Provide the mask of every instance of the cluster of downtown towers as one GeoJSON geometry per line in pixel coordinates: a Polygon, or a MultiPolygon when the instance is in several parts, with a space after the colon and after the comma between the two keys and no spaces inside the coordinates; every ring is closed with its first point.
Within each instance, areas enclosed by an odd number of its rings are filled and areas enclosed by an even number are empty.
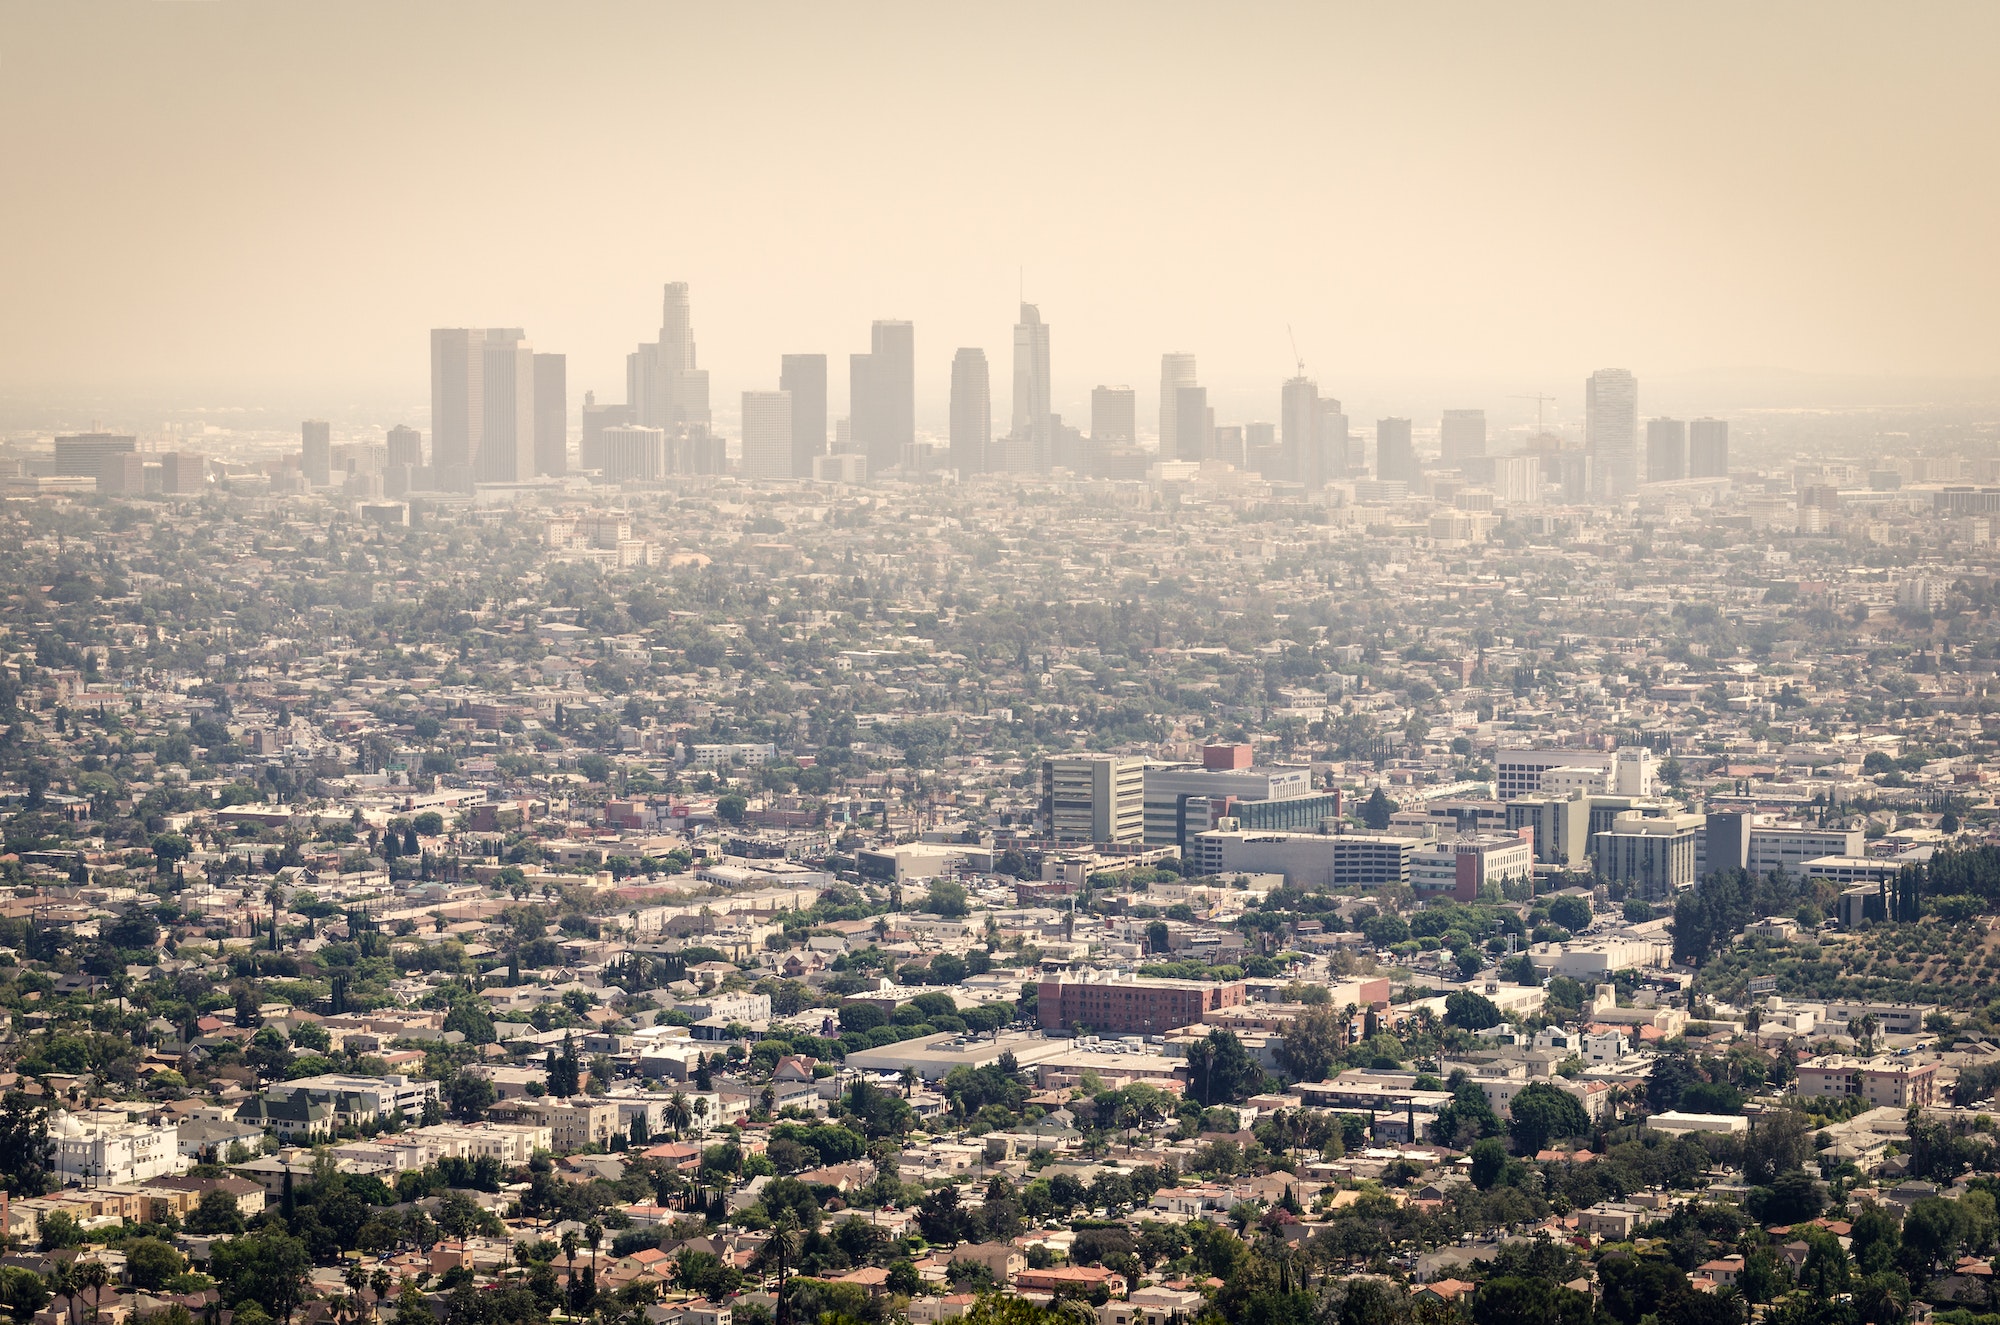
{"type": "MultiPolygon", "coordinates": [[[[1011,428],[995,438],[986,351],[961,347],[952,358],[948,449],[917,439],[915,423],[916,352],[913,324],[893,319],[873,322],[869,351],[849,356],[849,418],[835,421],[830,449],[827,354],[782,355],[778,389],[742,392],[740,473],[747,478],[850,478],[896,470],[910,475],[947,467],[962,476],[991,471],[1043,474],[1059,469],[1107,477],[1140,477],[1153,461],[1222,461],[1310,489],[1369,472],[1365,454],[1338,402],[1301,373],[1283,383],[1278,422],[1218,426],[1191,353],[1162,355],[1157,452],[1138,445],[1135,390],[1124,385],[1093,388],[1089,434],[1066,424],[1051,408],[1050,329],[1034,305],[1022,303],[1014,330],[1011,428]]],[[[570,468],[565,355],[534,352],[522,330],[449,328],[431,332],[432,445],[423,485],[450,492],[565,473],[570,468]]],[[[584,402],[578,463],[615,481],[727,471],[725,442],[712,431],[707,371],[698,367],[687,284],[666,285],[659,337],[628,354],[625,403],[584,402]]],[[[1561,486],[1571,498],[1623,496],[1641,483],[1637,384],[1631,372],[1606,368],[1585,382],[1586,444],[1565,456],[1554,438],[1545,438],[1544,481],[1561,486]]],[[[1725,476],[1728,468],[1726,423],[1656,419],[1646,424],[1646,481],[1725,476]]],[[[1416,484],[1422,477],[1408,419],[1387,418],[1376,423],[1374,478],[1416,484]]],[[[1483,410],[1444,410],[1439,433],[1441,467],[1457,468],[1486,457],[1487,429],[1483,410]]]]}

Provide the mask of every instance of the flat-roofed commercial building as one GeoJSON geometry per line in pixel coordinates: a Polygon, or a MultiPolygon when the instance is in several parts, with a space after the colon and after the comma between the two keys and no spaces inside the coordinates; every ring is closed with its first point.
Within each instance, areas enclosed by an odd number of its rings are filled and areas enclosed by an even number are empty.
{"type": "Polygon", "coordinates": [[[1339,813],[1339,799],[1333,793],[1315,796],[1309,767],[1252,767],[1248,746],[1213,746],[1205,749],[1203,764],[1154,764],[1144,770],[1144,842],[1149,846],[1174,846],[1186,850],[1191,839],[1225,816],[1256,818],[1241,826],[1274,829],[1317,829],[1320,820],[1339,813]]]}
{"type": "Polygon", "coordinates": [[[1503,801],[1541,792],[1543,775],[1558,768],[1586,768],[1609,774],[1614,757],[1608,752],[1556,749],[1501,749],[1496,752],[1495,765],[1497,793],[1503,801]]]}
{"type": "Polygon", "coordinates": [[[1864,853],[1864,833],[1860,830],[1839,830],[1811,828],[1801,825],[1752,825],[1748,832],[1748,858],[1745,869],[1758,878],[1773,872],[1802,875],[1808,862],[1828,856],[1861,857],[1864,853]]]}
{"type": "Polygon", "coordinates": [[[1628,882],[1636,887],[1637,895],[1648,900],[1660,900],[1695,884],[1698,847],[1707,819],[1699,812],[1652,817],[1638,810],[1618,813],[1610,830],[1595,834],[1592,844],[1599,874],[1608,879],[1628,882]]]}
{"type": "Polygon", "coordinates": [[[994,1037],[946,1032],[851,1053],[842,1061],[845,1068],[869,1072],[899,1072],[906,1067],[913,1068],[924,1081],[938,1081],[960,1066],[975,1070],[999,1062],[1003,1055],[1012,1054],[1019,1066],[1028,1067],[1060,1056],[1076,1048],[1067,1038],[1054,1038],[1033,1034],[1017,1034],[994,1037]]]}
{"type": "Polygon", "coordinates": [[[1375,834],[1333,834],[1254,832],[1219,829],[1201,833],[1193,839],[1188,857],[1199,874],[1279,873],[1294,887],[1379,887],[1410,882],[1414,857],[1424,843],[1414,838],[1375,834]]]}
{"type": "Polygon", "coordinates": [[[1055,841],[1121,844],[1139,843],[1144,833],[1144,795],[1145,761],[1137,757],[1098,755],[1045,758],[1042,773],[1043,813],[1055,841]]]}

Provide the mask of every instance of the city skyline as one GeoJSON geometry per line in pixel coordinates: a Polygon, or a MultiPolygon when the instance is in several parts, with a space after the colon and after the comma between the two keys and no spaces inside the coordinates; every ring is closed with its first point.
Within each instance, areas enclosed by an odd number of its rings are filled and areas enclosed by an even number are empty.
{"type": "MultiPolygon", "coordinates": [[[[686,96],[741,110],[677,138],[668,169],[640,171],[614,206],[577,207],[574,188],[526,196],[511,181],[549,171],[580,182],[661,153],[638,113],[648,50],[738,50],[748,16],[608,4],[574,16],[519,10],[468,30],[450,8],[250,11],[230,5],[17,7],[5,17],[19,49],[91,48],[91,62],[23,63],[2,95],[37,132],[19,138],[6,274],[17,314],[0,334],[0,388],[15,398],[67,390],[201,392],[215,399],[419,397],[404,327],[520,324],[568,354],[572,391],[615,395],[641,289],[674,278],[700,290],[714,401],[768,386],[768,363],[803,344],[849,354],[856,324],[901,317],[927,329],[924,345],[1003,352],[1014,291],[1062,329],[1053,408],[1075,418],[1097,382],[1140,382],[1167,345],[1197,352],[1211,397],[1288,373],[1292,325],[1310,376],[1372,413],[1349,385],[1395,375],[1548,391],[1607,361],[1652,380],[1745,372],[1990,382],[2000,343],[1977,313],[2000,281],[1986,248],[1996,184],[1959,164],[1997,116],[1975,64],[2000,22],[1991,9],[1949,4],[1893,25],[1856,6],[1456,16],[1271,6],[1228,17],[1181,10],[1147,26],[1131,8],[943,17],[886,5],[849,25],[801,10],[758,34],[762,59],[679,61],[686,96]],[[947,162],[941,190],[830,159],[779,177],[744,170],[791,133],[805,105],[830,142],[880,124],[892,103],[945,110],[896,123],[884,160],[947,162]],[[510,109],[472,133],[470,81],[532,57],[579,96],[555,113],[510,109]],[[1217,186],[1163,211],[1151,183],[1183,161],[1210,162],[1217,186]],[[1031,43],[1046,56],[1046,95],[1019,113],[999,94],[1031,43]],[[1046,198],[1092,186],[1094,223],[1008,195],[1025,170],[1046,198]],[[247,175],[217,124],[250,122],[266,163],[247,175]],[[951,78],[869,79],[949,50],[951,78]],[[662,207],[679,180],[717,190],[718,206],[662,207]],[[1827,207],[1826,179],[1880,180],[1860,201],[1827,207]],[[1440,176],[1477,205],[1440,207],[1417,183],[1440,176]],[[827,204],[805,228],[778,201],[805,192],[827,204]],[[51,196],[91,196],[85,209],[29,206],[28,179],[51,196]],[[1605,44],[1632,53],[1630,78],[1593,58],[1605,44]],[[1313,51],[1364,53],[1326,79],[1313,51]],[[1302,150],[1326,164],[1302,175],[1290,166],[1302,150]],[[341,82],[356,67],[370,70],[357,96],[341,82]]],[[[918,410],[943,417],[949,353],[919,360],[918,410]]]]}

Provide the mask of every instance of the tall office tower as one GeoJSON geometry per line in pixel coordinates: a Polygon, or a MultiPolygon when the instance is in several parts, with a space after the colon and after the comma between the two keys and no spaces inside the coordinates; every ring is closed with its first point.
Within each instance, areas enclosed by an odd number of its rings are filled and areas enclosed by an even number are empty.
{"type": "Polygon", "coordinates": [[[875,435],[883,430],[877,419],[876,389],[874,383],[874,359],[871,353],[850,353],[849,417],[841,422],[845,424],[844,436],[840,423],[836,423],[834,451],[850,451],[861,454],[870,454],[875,435]]]}
{"type": "Polygon", "coordinates": [[[953,358],[951,374],[949,451],[950,464],[962,480],[989,468],[991,444],[991,404],[988,362],[983,348],[965,347],[957,350],[953,358]]]}
{"type": "Polygon", "coordinates": [[[54,452],[54,474],[66,476],[87,476],[98,479],[101,490],[106,486],[106,477],[119,462],[118,457],[136,452],[136,436],[92,432],[56,437],[54,452]]]}
{"type": "Polygon", "coordinates": [[[386,463],[390,465],[408,465],[413,467],[423,465],[422,436],[419,431],[406,425],[397,425],[388,430],[386,437],[386,463]]]}
{"type": "Polygon", "coordinates": [[[1162,460],[1180,458],[1181,451],[1177,444],[1178,392],[1180,387],[1196,385],[1195,357],[1192,353],[1172,352],[1162,355],[1159,419],[1159,455],[1162,460]]]}
{"type": "Polygon", "coordinates": [[[1354,456],[1348,420],[1338,399],[1322,397],[1319,401],[1319,434],[1318,451],[1323,483],[1344,478],[1354,469],[1354,456]]]}
{"type": "MultiPolygon", "coordinates": [[[[787,479],[799,476],[794,449],[794,402],[789,390],[747,391],[742,393],[742,441],[741,474],[746,479],[787,479]]],[[[810,477],[810,463],[808,459],[804,477],[810,477]]]]}
{"type": "Polygon", "coordinates": [[[1486,456],[1487,427],[1483,409],[1445,409],[1442,415],[1440,432],[1441,446],[1441,465],[1445,468],[1461,468],[1467,460],[1486,456]]]}
{"type": "Polygon", "coordinates": [[[914,442],[914,336],[911,322],[879,320],[872,324],[870,353],[850,355],[850,404],[849,433],[851,446],[868,455],[870,472],[878,474],[899,463],[905,447],[914,442]]]}
{"type": "Polygon", "coordinates": [[[1009,442],[1009,468],[1018,472],[1047,473],[1053,465],[1053,425],[1050,406],[1050,329],[1040,318],[1038,307],[1022,302],[1019,309],[1019,320],[1014,328],[1013,359],[1013,406],[1009,442]]]}
{"type": "Polygon", "coordinates": [[[567,426],[566,355],[536,352],[533,357],[533,472],[538,475],[561,475],[567,472],[567,426]]]}
{"type": "Polygon", "coordinates": [[[1174,428],[1175,451],[1171,456],[1163,455],[1162,459],[1198,461],[1208,458],[1210,451],[1209,429],[1212,415],[1208,407],[1206,389],[1196,385],[1182,385],[1175,389],[1174,428]]]}
{"type": "Polygon", "coordinates": [[[488,347],[519,344],[526,336],[521,328],[444,328],[431,331],[432,464],[440,491],[469,491],[476,461],[482,449],[486,392],[483,380],[488,347]]]}
{"type": "Polygon", "coordinates": [[[1094,450],[1100,451],[1107,446],[1130,446],[1136,442],[1136,392],[1129,386],[1100,385],[1093,388],[1091,400],[1091,442],[1094,450]]]}
{"type": "Polygon", "coordinates": [[[606,426],[602,431],[603,469],[606,478],[613,481],[659,479],[666,474],[666,436],[664,430],[625,424],[606,426]]]}
{"type": "Polygon", "coordinates": [[[1598,497],[1616,499],[1634,492],[1638,484],[1637,429],[1637,381],[1631,373],[1622,369],[1603,369],[1593,373],[1585,383],[1586,447],[1591,457],[1598,497]]]}
{"type": "Polygon", "coordinates": [[[1212,425],[1209,430],[1211,458],[1223,461],[1238,469],[1246,468],[1247,454],[1244,426],[1239,425],[1212,425]]]}
{"type": "Polygon", "coordinates": [[[1689,426],[1689,478],[1727,477],[1729,470],[1729,424],[1722,420],[1706,418],[1693,421],[1689,426]]]}
{"type": "Polygon", "coordinates": [[[1378,420],[1376,436],[1376,477],[1383,481],[1400,481],[1415,486],[1421,482],[1422,474],[1415,455],[1411,432],[1411,421],[1406,418],[1386,418],[1378,420]]]}
{"type": "Polygon", "coordinates": [[[870,472],[878,474],[901,462],[905,447],[914,443],[914,332],[909,321],[878,320],[872,324],[870,353],[850,355],[850,437],[853,446],[868,455],[870,472]]]}
{"type": "Polygon", "coordinates": [[[193,452],[176,451],[161,453],[161,491],[168,495],[191,495],[200,493],[205,489],[207,464],[205,455],[193,452]]]}
{"type": "Polygon", "coordinates": [[[498,341],[489,339],[483,350],[481,373],[481,416],[478,447],[472,462],[474,482],[499,483],[521,482],[532,477],[535,471],[535,354],[526,340],[498,341]]]}
{"type": "Polygon", "coordinates": [[[705,433],[710,424],[708,372],[698,368],[688,284],[675,281],[664,286],[662,321],[658,341],[639,345],[627,358],[627,400],[637,423],[683,434],[705,433]]]}
{"type": "Polygon", "coordinates": [[[1687,477],[1688,428],[1685,422],[1668,418],[1657,418],[1648,421],[1646,429],[1646,472],[1648,482],[1673,482],[1687,477]]]}
{"type": "Polygon", "coordinates": [[[1278,442],[1277,424],[1269,422],[1252,422],[1245,425],[1246,468],[1269,481],[1286,478],[1283,451],[1278,442]]]}
{"type": "Polygon", "coordinates": [[[302,449],[301,470],[306,483],[312,486],[325,487],[331,483],[331,458],[330,425],[327,421],[308,420],[302,423],[302,449]]]}
{"type": "Polygon", "coordinates": [[[1286,380],[1281,391],[1280,443],[1283,456],[1282,473],[1274,477],[1303,484],[1315,491],[1331,477],[1326,474],[1320,436],[1321,412],[1316,382],[1302,375],[1286,380]]]}
{"type": "Polygon", "coordinates": [[[606,466],[604,443],[605,430],[612,427],[631,425],[634,421],[630,404],[597,405],[594,393],[587,390],[581,412],[581,425],[579,451],[579,465],[582,470],[603,470],[606,466]]]}
{"type": "Polygon", "coordinates": [[[825,453],[827,441],[827,382],[828,360],[826,354],[788,354],[781,357],[780,389],[791,393],[791,476],[798,478],[812,478],[814,458],[825,453]]]}
{"type": "Polygon", "coordinates": [[[1138,844],[1145,836],[1144,793],[1145,759],[1131,756],[1088,755],[1046,758],[1042,770],[1042,812],[1052,838],[1065,842],[1138,844]]]}

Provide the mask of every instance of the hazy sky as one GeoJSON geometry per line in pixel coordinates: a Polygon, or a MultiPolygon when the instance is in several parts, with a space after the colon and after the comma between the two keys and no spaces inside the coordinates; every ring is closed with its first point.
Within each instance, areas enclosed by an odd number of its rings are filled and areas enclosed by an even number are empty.
{"type": "Polygon", "coordinates": [[[1574,397],[1591,367],[1628,365],[1645,380],[1756,365],[1820,373],[1991,376],[2000,360],[2000,83],[1992,75],[2000,5],[1690,4],[780,4],[475,0],[0,0],[0,389],[19,398],[90,389],[424,399],[431,325],[522,325],[538,348],[568,352],[572,395],[623,399],[623,352],[657,328],[661,282],[691,281],[700,348],[719,410],[743,388],[774,386],[782,351],[828,351],[838,392],[874,317],[914,319],[925,412],[940,406],[955,346],[985,346],[1003,414],[1019,273],[1053,330],[1057,406],[1074,417],[1093,382],[1131,382],[1150,417],[1161,350],[1190,349],[1217,388],[1275,387],[1292,369],[1286,324],[1323,391],[1365,381],[1449,382],[1574,397]]]}

